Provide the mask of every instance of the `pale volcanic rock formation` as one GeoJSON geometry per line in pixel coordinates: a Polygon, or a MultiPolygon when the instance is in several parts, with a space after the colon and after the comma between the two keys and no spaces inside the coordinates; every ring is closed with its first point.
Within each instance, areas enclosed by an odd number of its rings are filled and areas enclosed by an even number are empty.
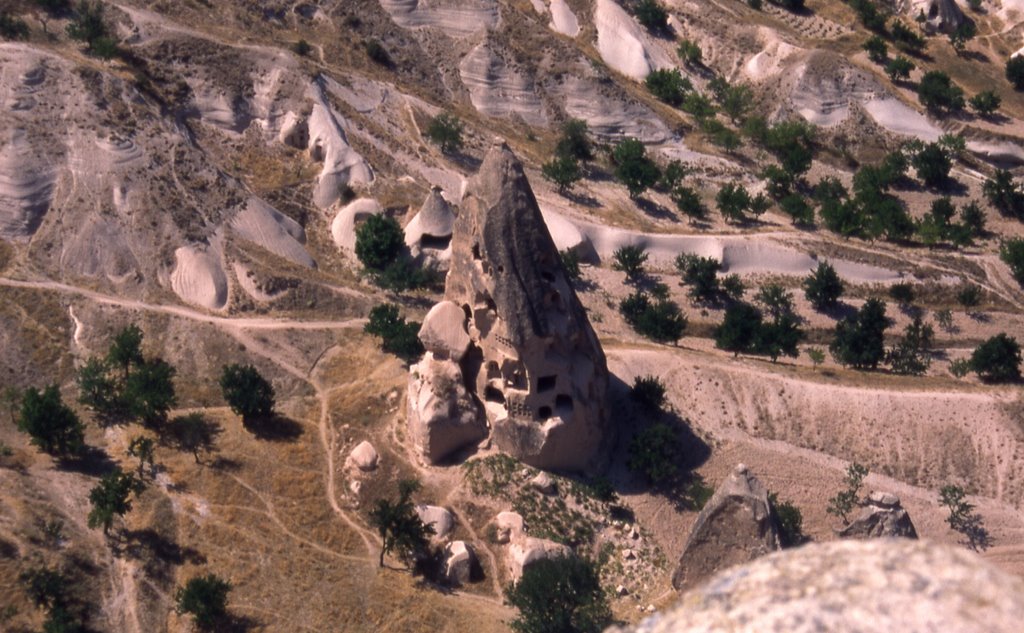
{"type": "Polygon", "coordinates": [[[434,305],[425,317],[418,334],[419,338],[427,351],[431,352],[435,359],[460,361],[465,353],[471,342],[468,334],[465,329],[465,317],[460,307],[455,303],[448,301],[443,301],[434,305]]]}
{"type": "Polygon", "coordinates": [[[346,460],[346,468],[356,468],[361,471],[371,471],[376,469],[379,461],[379,456],[377,452],[370,442],[364,440],[353,449],[346,460]]]}
{"type": "Polygon", "coordinates": [[[331,234],[336,245],[350,254],[354,254],[355,250],[357,225],[363,222],[371,215],[379,215],[382,211],[381,207],[375,200],[368,198],[355,200],[344,207],[337,213],[331,224],[331,234]]]}
{"type": "Polygon", "coordinates": [[[463,307],[473,345],[461,363],[466,382],[483,402],[497,448],[530,465],[545,469],[583,470],[594,465],[609,431],[605,399],[609,377],[604,354],[567,276],[522,167],[507,145],[501,144],[489,150],[463,204],[455,227],[451,268],[446,281],[445,298],[463,307]]]}
{"type": "Polygon", "coordinates": [[[776,524],[769,505],[766,488],[741,463],[719,487],[698,516],[672,578],[673,586],[677,589],[689,587],[724,568],[749,561],[779,549],[780,545],[776,524]]]}
{"type": "Polygon", "coordinates": [[[529,125],[544,126],[549,122],[540,99],[536,92],[533,79],[525,73],[518,71],[505,61],[493,45],[485,41],[471,51],[462,61],[459,66],[460,76],[470,95],[470,99],[477,111],[488,116],[500,118],[508,118],[517,117],[529,125]]]}
{"type": "Polygon", "coordinates": [[[875,491],[869,495],[860,511],[851,523],[838,533],[840,537],[847,538],[860,538],[858,539],[893,537],[918,538],[915,528],[907,512],[902,506],[899,498],[893,494],[875,491]]]}
{"type": "Polygon", "coordinates": [[[179,247],[175,252],[175,266],[170,277],[172,290],[185,302],[212,310],[220,310],[226,306],[228,297],[228,279],[222,264],[223,258],[218,239],[211,245],[190,245],[179,247]]]}
{"type": "Polygon", "coordinates": [[[415,510],[418,516],[423,523],[432,529],[434,533],[432,539],[436,541],[441,541],[445,539],[452,530],[454,526],[454,519],[450,511],[444,507],[420,504],[415,506],[415,510]]]}
{"type": "Polygon", "coordinates": [[[420,264],[446,271],[451,253],[450,246],[456,214],[449,203],[443,196],[440,188],[435,186],[431,190],[420,209],[404,229],[405,241],[413,258],[420,264]]]}
{"type": "Polygon", "coordinates": [[[349,145],[341,124],[341,117],[329,104],[322,86],[315,82],[310,89],[310,95],[313,102],[312,111],[308,121],[309,153],[312,160],[324,163],[313,194],[314,203],[321,208],[328,208],[340,199],[342,190],[346,185],[358,183],[370,183],[373,179],[373,173],[370,167],[356,151],[349,145]]]}
{"type": "Polygon", "coordinates": [[[479,442],[487,436],[487,429],[476,399],[467,391],[460,366],[455,360],[437,360],[429,350],[420,362],[411,366],[407,399],[407,423],[411,438],[421,458],[432,465],[444,460],[461,449],[479,442]]]}
{"type": "Polygon", "coordinates": [[[510,511],[502,511],[494,518],[495,530],[495,538],[497,543],[504,544],[521,538],[524,532],[525,526],[523,517],[518,513],[510,511]]]}
{"type": "Polygon", "coordinates": [[[700,587],[684,594],[674,608],[626,629],[611,629],[608,633],[706,633],[726,631],[734,633],[859,633],[867,631],[898,631],[902,633],[1017,633],[1024,618],[1024,581],[998,569],[969,550],[907,539],[875,539],[867,541],[839,541],[787,550],[721,572],[700,587]]]}
{"type": "Polygon", "coordinates": [[[620,6],[612,0],[597,0],[594,12],[594,22],[597,32],[597,47],[603,61],[610,67],[620,73],[635,80],[642,80],[653,70],[673,65],[669,57],[650,43],[649,37],[642,26],[620,6]]]}
{"type": "Polygon", "coordinates": [[[230,225],[237,235],[262,247],[274,254],[304,267],[315,267],[315,262],[304,247],[305,239],[305,231],[299,223],[281,213],[259,198],[253,197],[247,201],[245,208],[231,220],[230,225]]]}
{"type": "Polygon", "coordinates": [[[516,581],[521,578],[524,571],[532,565],[542,560],[569,556],[573,554],[568,546],[548,540],[524,536],[513,540],[509,546],[506,556],[507,569],[511,580],[516,581]]]}
{"type": "Polygon", "coordinates": [[[465,541],[458,540],[452,542],[445,546],[442,555],[443,561],[443,578],[448,585],[459,586],[469,583],[472,579],[474,568],[479,566],[475,552],[465,541]]]}
{"type": "Polygon", "coordinates": [[[565,0],[551,0],[550,5],[551,20],[548,27],[561,34],[574,38],[579,34],[580,30],[579,22],[575,14],[565,0]]]}
{"type": "Polygon", "coordinates": [[[432,27],[452,37],[465,38],[483,30],[492,29],[498,24],[499,14],[496,0],[379,0],[381,5],[391,16],[395,23],[404,28],[417,28],[432,27]]]}
{"type": "Polygon", "coordinates": [[[954,0],[898,0],[897,8],[911,19],[918,20],[920,15],[924,15],[923,28],[928,32],[933,33],[937,32],[950,33],[954,31],[966,20],[962,11],[954,0]]]}

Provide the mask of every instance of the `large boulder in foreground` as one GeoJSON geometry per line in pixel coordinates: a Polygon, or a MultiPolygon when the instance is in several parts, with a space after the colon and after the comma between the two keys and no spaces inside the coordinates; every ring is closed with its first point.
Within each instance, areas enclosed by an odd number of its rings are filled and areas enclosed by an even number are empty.
{"type": "Polygon", "coordinates": [[[519,581],[525,569],[542,560],[568,556],[572,555],[572,551],[568,546],[545,539],[524,536],[516,539],[509,545],[506,557],[507,570],[512,581],[519,581]]]}
{"type": "Polygon", "coordinates": [[[1018,633],[1024,620],[1024,580],[1001,571],[969,550],[907,539],[877,539],[866,541],[838,541],[786,550],[721,572],[700,587],[683,595],[675,607],[624,630],[612,629],[621,633],[701,633],[722,631],[760,633],[859,633],[869,631],[911,633],[1018,633]]]}
{"type": "Polygon", "coordinates": [[[765,487],[741,463],[719,487],[698,516],[673,576],[673,586],[677,589],[689,588],[721,569],[752,560],[779,549],[780,545],[776,523],[771,511],[765,487]]]}
{"type": "Polygon", "coordinates": [[[443,461],[462,449],[478,443],[486,437],[487,430],[476,400],[466,389],[461,368],[454,360],[438,360],[428,351],[422,360],[410,367],[407,403],[407,424],[413,442],[422,459],[427,463],[435,464],[443,461]]]}
{"type": "Polygon", "coordinates": [[[892,494],[878,491],[870,493],[858,514],[851,523],[838,533],[840,537],[865,539],[870,538],[901,537],[914,539],[918,538],[915,528],[907,512],[902,506],[899,498],[892,494]]]}
{"type": "Polygon", "coordinates": [[[451,263],[444,297],[462,308],[471,344],[461,363],[466,382],[483,403],[496,447],[525,463],[542,469],[585,470],[595,467],[610,432],[605,399],[608,382],[606,360],[584,310],[571,285],[521,165],[506,144],[498,144],[488,152],[477,175],[472,179],[454,226],[451,263]]]}

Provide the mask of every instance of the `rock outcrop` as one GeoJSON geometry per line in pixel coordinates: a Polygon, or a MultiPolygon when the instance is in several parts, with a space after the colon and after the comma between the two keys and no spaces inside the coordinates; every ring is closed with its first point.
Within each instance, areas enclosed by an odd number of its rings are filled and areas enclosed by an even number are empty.
{"type": "Polygon", "coordinates": [[[747,562],[779,549],[780,545],[776,524],[770,509],[766,489],[741,463],[719,487],[698,516],[673,576],[673,586],[677,589],[687,588],[724,568],[747,562]]]}
{"type": "Polygon", "coordinates": [[[502,511],[494,518],[495,530],[495,540],[500,544],[506,544],[513,540],[519,539],[524,532],[524,520],[522,516],[516,512],[506,511],[502,511]]]}
{"type": "Polygon", "coordinates": [[[933,33],[937,32],[950,33],[956,30],[966,19],[962,11],[954,0],[898,0],[900,10],[911,19],[918,20],[923,16],[922,27],[926,32],[933,33]]]}
{"type": "Polygon", "coordinates": [[[370,471],[376,469],[379,459],[378,453],[369,441],[363,441],[353,449],[346,460],[346,466],[350,468],[354,467],[362,471],[370,471]]]}
{"type": "Polygon", "coordinates": [[[541,560],[573,555],[569,547],[549,540],[524,536],[514,540],[508,548],[506,560],[509,574],[512,581],[517,581],[529,566],[541,560]]]}
{"type": "Polygon", "coordinates": [[[545,469],[585,470],[596,464],[609,431],[605,401],[608,379],[607,360],[567,277],[521,165],[506,145],[500,144],[488,151],[479,172],[471,182],[454,227],[451,267],[447,277],[445,298],[461,307],[472,344],[460,364],[465,382],[483,403],[494,441],[501,450],[530,465],[545,469]]]}
{"type": "Polygon", "coordinates": [[[442,554],[443,564],[442,572],[444,581],[451,586],[460,586],[469,583],[473,578],[474,570],[479,564],[474,551],[468,544],[460,540],[448,544],[444,549],[442,554]]]}
{"type": "Polygon", "coordinates": [[[702,586],[683,595],[677,606],[627,629],[613,629],[607,633],[689,633],[716,631],[784,633],[891,631],[918,633],[941,631],[948,633],[1016,633],[1024,620],[1024,580],[1005,573],[968,550],[906,539],[878,539],[867,541],[843,541],[809,545],[776,553],[758,560],[724,570],[702,586]]]}
{"type": "Polygon", "coordinates": [[[915,528],[906,510],[901,506],[900,499],[893,494],[875,491],[870,494],[855,519],[838,534],[844,538],[857,538],[861,539],[889,537],[901,537],[914,539],[918,538],[915,528]]]}
{"type": "Polygon", "coordinates": [[[465,447],[478,443],[486,437],[487,429],[477,402],[466,388],[461,368],[456,361],[450,359],[438,360],[432,352],[428,351],[420,362],[410,367],[407,403],[407,424],[413,442],[422,459],[431,464],[439,463],[465,447]]]}
{"type": "Polygon", "coordinates": [[[442,196],[440,188],[435,186],[428,195],[420,209],[404,229],[405,241],[413,258],[421,265],[444,271],[448,269],[451,252],[451,241],[456,214],[446,199],[442,196]]]}
{"type": "Polygon", "coordinates": [[[443,301],[434,305],[425,317],[419,332],[418,336],[426,350],[439,360],[449,360],[460,361],[468,348],[471,342],[468,334],[465,329],[466,323],[465,315],[457,304],[449,301],[443,301]]]}
{"type": "Polygon", "coordinates": [[[436,541],[443,541],[452,530],[454,525],[454,520],[450,511],[443,507],[437,506],[420,504],[415,507],[415,511],[422,522],[433,529],[434,533],[432,539],[436,541]]]}

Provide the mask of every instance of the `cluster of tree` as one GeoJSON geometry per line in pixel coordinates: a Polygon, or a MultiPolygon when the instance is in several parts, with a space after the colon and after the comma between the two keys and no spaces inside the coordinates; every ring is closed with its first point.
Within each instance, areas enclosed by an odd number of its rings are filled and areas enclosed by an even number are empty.
{"type": "Polygon", "coordinates": [[[970,371],[974,371],[985,382],[1012,382],[1021,380],[1021,369],[1022,357],[1021,346],[1015,338],[1004,333],[1000,333],[990,338],[978,345],[969,358],[951,363],[951,371],[956,375],[963,375],[970,371]]]}
{"type": "Polygon", "coordinates": [[[659,287],[651,295],[641,289],[636,291],[620,302],[619,309],[626,322],[638,333],[656,342],[675,344],[683,335],[688,325],[688,320],[677,304],[667,298],[667,290],[659,287]]]}
{"type": "Polygon", "coordinates": [[[766,302],[766,312],[747,302],[737,302],[727,307],[722,324],[717,327],[714,332],[715,345],[720,349],[733,352],[735,356],[742,353],[768,355],[774,363],[781,355],[793,357],[798,355],[798,344],[804,335],[799,325],[799,320],[792,310],[792,297],[779,286],[766,287],[758,295],[760,302],[766,302]]]}
{"type": "Polygon", "coordinates": [[[680,254],[675,261],[675,265],[685,285],[689,286],[689,295],[694,301],[709,304],[734,302],[742,299],[745,289],[742,281],[738,275],[733,274],[720,279],[717,274],[721,269],[721,264],[717,259],[689,254],[680,254]]]}
{"type": "Polygon", "coordinates": [[[356,228],[355,252],[365,271],[379,287],[398,292],[427,286],[434,282],[435,276],[432,271],[417,266],[412,262],[405,244],[405,237],[402,228],[393,217],[382,215],[372,215],[356,228]]]}
{"type": "Polygon", "coordinates": [[[93,411],[101,422],[121,422],[136,419],[149,428],[154,428],[165,421],[168,412],[177,402],[173,381],[176,371],[169,363],[158,357],[146,359],[142,352],[143,332],[134,324],[124,328],[113,337],[105,357],[88,359],[78,372],[79,402],[93,411]]]}
{"type": "Polygon", "coordinates": [[[408,361],[414,360],[423,354],[424,349],[418,337],[420,324],[416,322],[406,322],[405,318],[400,316],[400,309],[396,304],[385,303],[374,307],[370,312],[368,321],[364,328],[364,332],[381,338],[383,351],[393,354],[408,361]]]}
{"type": "Polygon", "coordinates": [[[875,369],[885,359],[884,333],[892,321],[886,316],[886,303],[878,298],[871,298],[855,313],[841,320],[836,326],[834,337],[829,349],[834,359],[843,366],[851,366],[857,369],[875,369]]]}
{"type": "Polygon", "coordinates": [[[941,243],[948,243],[958,247],[970,245],[974,239],[984,237],[986,230],[986,217],[980,206],[974,201],[968,202],[959,209],[959,221],[954,223],[953,218],[958,209],[947,196],[933,200],[929,211],[916,224],[916,234],[923,244],[931,246],[941,243]]]}
{"type": "Polygon", "coordinates": [[[619,142],[613,149],[611,156],[615,177],[627,187],[630,197],[636,199],[660,180],[662,175],[659,166],[647,155],[645,146],[641,141],[635,138],[628,138],[619,142]]]}
{"type": "Polygon", "coordinates": [[[556,144],[553,158],[542,166],[542,176],[557,185],[560,193],[564,194],[570,191],[583,176],[583,170],[581,164],[591,161],[595,157],[586,121],[576,119],[570,119],[563,124],[561,134],[556,144]]]}

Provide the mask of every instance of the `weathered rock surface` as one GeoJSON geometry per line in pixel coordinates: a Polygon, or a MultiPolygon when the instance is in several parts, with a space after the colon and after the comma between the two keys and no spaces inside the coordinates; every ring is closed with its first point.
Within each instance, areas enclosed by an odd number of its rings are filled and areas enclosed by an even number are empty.
{"type": "Polygon", "coordinates": [[[719,487],[698,516],[673,576],[673,586],[677,589],[687,588],[726,567],[749,561],[781,548],[775,522],[770,509],[765,488],[741,463],[719,487]]]}
{"type": "Polygon", "coordinates": [[[476,401],[466,388],[460,366],[454,360],[437,360],[431,352],[427,352],[422,360],[410,368],[407,404],[407,424],[413,442],[423,459],[432,464],[438,463],[464,447],[477,443],[486,437],[487,431],[485,423],[476,401]]]}
{"type": "Polygon", "coordinates": [[[496,528],[496,538],[497,542],[503,544],[520,538],[524,531],[524,522],[523,518],[520,514],[509,511],[503,511],[498,514],[494,521],[496,528]]]}
{"type": "Polygon", "coordinates": [[[507,556],[507,565],[510,576],[513,581],[517,581],[529,566],[541,560],[572,555],[571,550],[566,546],[549,540],[530,537],[523,537],[512,542],[508,549],[507,556]]]}
{"type": "Polygon", "coordinates": [[[869,538],[892,537],[918,538],[915,528],[907,512],[901,505],[899,498],[893,494],[875,491],[871,493],[860,511],[851,523],[838,533],[840,537],[847,538],[855,538],[864,539],[869,538]]]}
{"type": "Polygon", "coordinates": [[[450,586],[460,586],[468,583],[472,580],[473,570],[478,564],[474,550],[462,540],[449,543],[443,550],[443,578],[450,586]]]}
{"type": "Polygon", "coordinates": [[[916,20],[922,15],[924,16],[923,27],[927,32],[933,33],[937,32],[948,33],[952,32],[966,20],[962,11],[954,0],[897,0],[901,11],[910,18],[916,20]]]}
{"type": "Polygon", "coordinates": [[[445,508],[437,506],[420,504],[415,506],[415,510],[421,521],[434,530],[434,534],[432,538],[435,540],[442,540],[451,532],[454,525],[454,520],[450,511],[445,508]]]}
{"type": "Polygon", "coordinates": [[[478,174],[471,182],[454,228],[451,265],[446,284],[445,297],[463,308],[472,345],[461,363],[466,382],[482,401],[497,447],[524,462],[543,469],[585,470],[597,462],[609,429],[605,403],[608,378],[605,356],[566,274],[521,165],[506,145],[500,143],[489,151],[478,174]]]}
{"type": "Polygon", "coordinates": [[[349,455],[346,461],[346,466],[357,468],[362,471],[370,471],[376,469],[379,459],[377,452],[370,442],[364,440],[354,448],[349,455]]]}
{"type": "Polygon", "coordinates": [[[431,352],[435,359],[460,361],[470,344],[470,338],[465,328],[466,324],[465,316],[460,307],[451,301],[443,301],[434,305],[425,317],[419,331],[418,336],[427,351],[431,352]]]}
{"type": "Polygon", "coordinates": [[[677,606],[628,629],[611,629],[620,633],[685,633],[729,631],[735,633],[809,633],[813,632],[848,633],[874,631],[969,633],[1009,633],[1019,631],[1024,617],[1024,581],[999,570],[968,550],[906,539],[881,539],[866,541],[843,541],[810,545],[784,551],[722,571],[704,585],[683,595],[677,606]]]}
{"type": "Polygon", "coordinates": [[[451,253],[451,241],[456,214],[446,199],[441,195],[441,188],[434,186],[420,209],[404,229],[405,241],[413,258],[422,265],[432,267],[438,270],[447,271],[451,253]]]}
{"type": "Polygon", "coordinates": [[[557,492],[557,484],[548,473],[541,472],[529,482],[531,487],[546,495],[551,495],[557,492]]]}

